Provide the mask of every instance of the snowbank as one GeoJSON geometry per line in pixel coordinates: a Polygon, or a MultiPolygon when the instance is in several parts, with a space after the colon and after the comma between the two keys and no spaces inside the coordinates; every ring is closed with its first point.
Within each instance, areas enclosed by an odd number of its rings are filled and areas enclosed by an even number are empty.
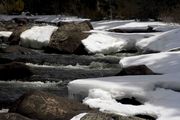
{"type": "Polygon", "coordinates": [[[11,36],[12,32],[8,31],[0,31],[0,37],[10,38],[9,37],[11,36]]]}
{"type": "Polygon", "coordinates": [[[157,117],[157,120],[180,120],[180,106],[179,102],[180,96],[179,92],[173,91],[175,90],[180,91],[180,83],[179,79],[180,77],[180,73],[174,74],[143,76],[134,76],[114,77],[100,78],[94,79],[90,79],[76,80],[69,83],[68,88],[71,97],[73,98],[81,96],[86,97],[83,101],[83,103],[88,105],[93,108],[99,108],[100,111],[118,114],[128,116],[139,114],[151,115],[157,117]],[[135,98],[143,104],[138,106],[124,104],[117,102],[116,99],[121,100],[119,99],[126,98],[131,98],[131,96],[135,98]]]}
{"type": "Polygon", "coordinates": [[[27,30],[21,34],[20,38],[21,36],[21,39],[20,44],[25,47],[28,47],[37,49],[41,49],[43,47],[47,46],[50,40],[51,36],[53,33],[54,32],[59,28],[57,27],[48,25],[46,26],[35,26],[28,30],[27,30]]]}
{"type": "Polygon", "coordinates": [[[175,48],[179,48],[180,46],[180,29],[177,29],[173,30],[163,33],[159,35],[144,39],[136,43],[136,45],[140,50],[147,51],[151,50],[152,51],[168,51],[175,48]]]}
{"type": "Polygon", "coordinates": [[[131,66],[134,65],[144,65],[148,66],[151,70],[157,73],[176,73],[180,71],[180,61],[179,63],[180,57],[180,52],[163,52],[161,53],[151,54],[135,56],[131,57],[126,57],[121,60],[120,59],[120,64],[121,64],[125,67],[131,66]]]}

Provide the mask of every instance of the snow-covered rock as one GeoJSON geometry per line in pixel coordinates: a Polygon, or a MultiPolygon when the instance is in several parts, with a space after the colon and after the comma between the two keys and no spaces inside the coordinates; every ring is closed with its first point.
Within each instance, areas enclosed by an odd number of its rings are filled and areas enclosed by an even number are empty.
{"type": "Polygon", "coordinates": [[[21,39],[20,44],[25,47],[35,48],[36,49],[40,49],[47,46],[50,40],[51,36],[53,33],[54,32],[59,28],[55,26],[46,25],[48,26],[35,26],[30,29],[23,32],[20,37],[21,37],[21,39]]]}
{"type": "Polygon", "coordinates": [[[180,90],[180,79],[179,81],[180,74],[178,73],[176,74],[157,75],[135,76],[125,76],[101,78],[76,80],[69,83],[68,88],[70,97],[74,97],[73,98],[81,96],[86,97],[83,101],[83,103],[88,105],[92,108],[99,108],[100,111],[128,116],[140,114],[150,115],[157,117],[157,120],[180,120],[180,107],[179,103],[180,95],[176,90],[180,90]],[[125,98],[132,98],[132,97],[144,104],[138,106],[123,104],[116,101],[117,98],[119,100],[125,98]]]}
{"type": "Polygon", "coordinates": [[[11,36],[12,32],[8,31],[0,31],[0,37],[9,38],[11,36]]]}
{"type": "Polygon", "coordinates": [[[168,51],[175,48],[179,48],[180,46],[180,29],[177,29],[173,30],[163,33],[159,35],[148,38],[143,39],[136,43],[137,48],[143,51],[168,51]]]}
{"type": "Polygon", "coordinates": [[[165,73],[163,74],[170,73],[176,73],[180,71],[180,61],[179,63],[180,57],[180,52],[163,52],[161,53],[151,54],[135,56],[131,57],[126,57],[121,60],[120,59],[120,64],[122,64],[124,68],[125,67],[137,65],[145,65],[149,67],[150,69],[156,73],[165,73]]]}
{"type": "Polygon", "coordinates": [[[90,36],[82,41],[83,45],[84,45],[88,52],[93,53],[102,53],[106,54],[118,52],[122,50],[123,50],[123,49],[127,44],[127,42],[120,38],[118,39],[109,35],[98,33],[97,33],[90,35],[90,36]]]}

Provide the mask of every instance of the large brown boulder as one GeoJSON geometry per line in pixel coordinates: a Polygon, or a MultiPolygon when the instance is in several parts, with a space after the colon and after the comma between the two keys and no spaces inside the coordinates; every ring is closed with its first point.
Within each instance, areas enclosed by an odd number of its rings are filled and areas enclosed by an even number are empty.
{"type": "Polygon", "coordinates": [[[16,113],[1,113],[0,116],[0,120],[32,120],[28,118],[16,113]]]}
{"type": "Polygon", "coordinates": [[[84,31],[88,31],[92,29],[90,25],[89,24],[91,23],[83,22],[81,23],[71,23],[65,24],[60,27],[59,28],[52,36],[48,47],[52,50],[55,50],[61,53],[66,53],[73,54],[71,53],[78,54],[87,54],[87,53],[81,41],[89,36],[89,34],[84,32],[84,31]]]}
{"type": "Polygon", "coordinates": [[[3,80],[19,79],[27,77],[30,77],[32,75],[31,71],[29,67],[22,63],[16,62],[12,62],[10,63],[4,64],[0,64],[0,79],[3,80]]]}
{"type": "Polygon", "coordinates": [[[117,75],[157,75],[157,73],[155,73],[145,65],[137,65],[135,66],[131,66],[123,68],[122,71],[117,75]]]}
{"type": "Polygon", "coordinates": [[[52,94],[39,91],[34,92],[30,93],[29,93],[22,96],[17,102],[16,106],[12,109],[10,111],[14,112],[19,113],[33,119],[44,120],[69,120],[76,115],[80,114],[80,113],[89,111],[89,108],[86,106],[78,102],[73,101],[66,98],[60,97],[52,94]]]}
{"type": "Polygon", "coordinates": [[[134,117],[126,117],[118,115],[107,114],[103,113],[88,113],[90,114],[86,114],[85,116],[80,119],[81,120],[145,120],[140,118],[134,117]]]}

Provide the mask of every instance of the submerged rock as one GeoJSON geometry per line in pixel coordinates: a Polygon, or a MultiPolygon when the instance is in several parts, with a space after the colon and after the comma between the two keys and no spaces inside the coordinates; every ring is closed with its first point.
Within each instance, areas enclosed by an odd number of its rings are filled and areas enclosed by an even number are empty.
{"type": "Polygon", "coordinates": [[[73,101],[51,94],[39,91],[35,91],[24,95],[18,100],[14,108],[13,107],[10,111],[19,113],[23,115],[27,116],[34,119],[43,120],[47,120],[45,119],[52,120],[59,120],[57,119],[64,120],[69,120],[74,116],[83,112],[86,112],[90,110],[88,107],[78,102],[73,101]]]}

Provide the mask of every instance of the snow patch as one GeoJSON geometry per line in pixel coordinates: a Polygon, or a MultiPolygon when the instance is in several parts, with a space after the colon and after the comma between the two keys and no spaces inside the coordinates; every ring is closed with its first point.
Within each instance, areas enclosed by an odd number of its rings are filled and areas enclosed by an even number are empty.
{"type": "Polygon", "coordinates": [[[28,47],[38,49],[42,49],[42,48],[47,46],[50,40],[51,36],[53,33],[54,32],[59,28],[55,26],[46,25],[48,26],[35,26],[30,29],[23,32],[20,37],[21,37],[21,39],[20,44],[25,47],[28,47]]]}

